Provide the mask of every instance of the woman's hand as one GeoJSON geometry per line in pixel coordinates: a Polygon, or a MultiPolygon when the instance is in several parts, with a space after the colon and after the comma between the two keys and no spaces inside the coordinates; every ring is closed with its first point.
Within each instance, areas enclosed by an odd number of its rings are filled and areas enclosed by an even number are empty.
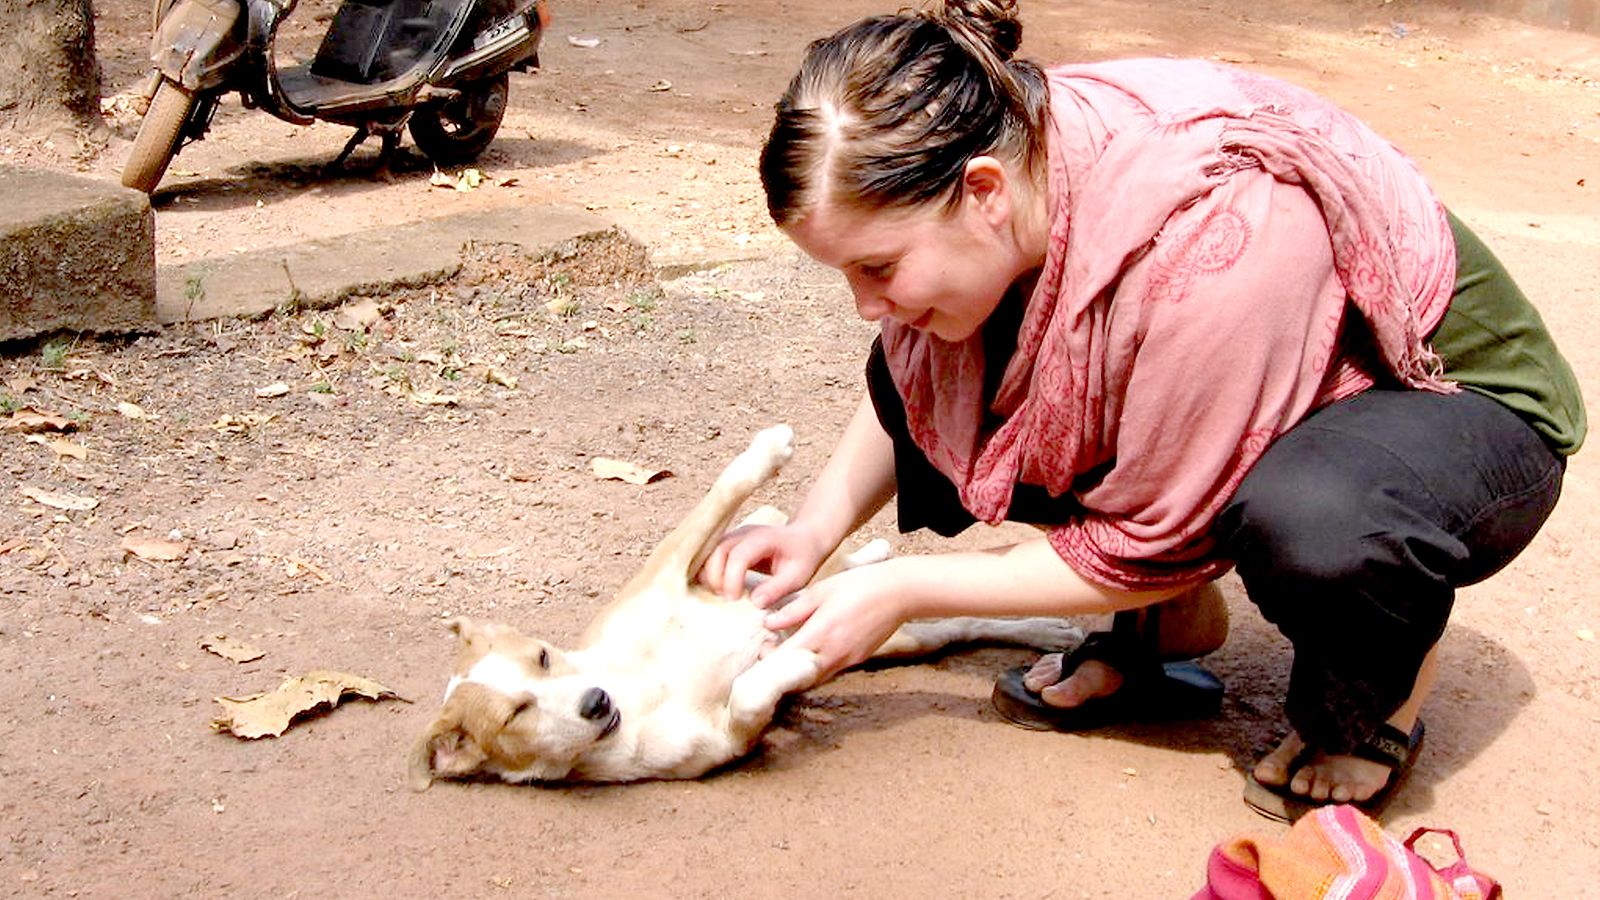
{"type": "Polygon", "coordinates": [[[824,680],[843,669],[865,661],[905,620],[900,560],[891,560],[848,570],[822,580],[805,589],[786,605],[767,616],[766,626],[775,632],[800,626],[787,640],[817,653],[819,669],[824,680]]]}
{"type": "Polygon", "coordinates": [[[813,530],[796,521],[780,526],[747,526],[729,531],[712,551],[699,573],[700,581],[727,599],[735,599],[744,589],[746,572],[763,570],[772,576],[751,590],[750,599],[760,608],[766,608],[783,597],[803,587],[815,573],[829,550],[813,530]]]}

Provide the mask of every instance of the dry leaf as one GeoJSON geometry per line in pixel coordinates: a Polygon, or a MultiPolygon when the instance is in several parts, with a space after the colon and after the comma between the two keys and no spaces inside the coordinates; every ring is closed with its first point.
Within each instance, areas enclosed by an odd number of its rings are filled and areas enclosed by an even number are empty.
{"type": "Polygon", "coordinates": [[[50,431],[66,432],[75,430],[78,423],[58,415],[45,412],[29,407],[16,409],[6,422],[6,429],[27,433],[50,431]]]}
{"type": "Polygon", "coordinates": [[[214,699],[223,709],[223,713],[213,720],[212,727],[218,731],[227,731],[240,738],[249,739],[281,735],[295,719],[320,707],[335,707],[347,696],[353,695],[372,700],[404,699],[378,682],[358,676],[334,671],[316,671],[284,681],[275,691],[240,697],[218,697],[214,699]]]}
{"type": "Polygon", "coordinates": [[[519,179],[515,176],[502,176],[495,179],[493,183],[497,187],[510,187],[519,184],[519,179]]]}
{"type": "Polygon", "coordinates": [[[441,394],[431,391],[421,391],[410,394],[411,400],[422,405],[439,406],[455,406],[460,400],[455,395],[441,394]]]}
{"type": "Polygon", "coordinates": [[[96,498],[62,492],[50,492],[24,484],[19,489],[23,495],[45,506],[56,509],[72,511],[85,511],[97,507],[100,501],[96,498]]]}
{"type": "Polygon", "coordinates": [[[81,460],[86,459],[88,452],[87,448],[63,439],[50,439],[39,435],[29,434],[24,439],[28,442],[47,447],[59,456],[68,456],[81,460]]]}
{"type": "Polygon", "coordinates": [[[199,644],[202,649],[236,663],[244,663],[260,659],[265,656],[265,652],[249,644],[230,638],[225,635],[216,635],[203,641],[199,644]]]}
{"type": "Polygon", "coordinates": [[[254,389],[255,396],[259,398],[267,399],[285,396],[290,392],[290,388],[285,382],[277,382],[254,389]]]}
{"type": "Polygon", "coordinates": [[[569,44],[573,46],[587,49],[591,49],[599,46],[601,42],[600,38],[590,37],[581,37],[569,35],[567,39],[569,44]]]}
{"type": "Polygon", "coordinates": [[[518,384],[516,377],[495,366],[488,366],[485,376],[486,380],[490,383],[497,384],[514,390],[518,384]]]}
{"type": "Polygon", "coordinates": [[[221,432],[232,433],[242,433],[259,426],[264,425],[276,418],[276,414],[256,413],[249,413],[237,415],[223,415],[213,422],[210,427],[221,432]]]}
{"type": "Polygon", "coordinates": [[[144,560],[163,562],[181,560],[187,553],[188,547],[187,543],[154,538],[144,538],[130,535],[123,539],[120,546],[124,551],[144,560]]]}
{"type": "Polygon", "coordinates": [[[137,405],[130,402],[119,402],[116,406],[117,412],[125,417],[138,420],[143,420],[153,418],[137,405]]]}
{"type": "Polygon", "coordinates": [[[671,472],[667,470],[648,470],[630,462],[602,457],[596,457],[591,464],[592,472],[596,478],[603,479],[621,480],[631,484],[644,485],[671,476],[671,472]]]}
{"type": "Polygon", "coordinates": [[[673,86],[670,81],[663,79],[658,81],[648,89],[652,92],[663,92],[670,91],[673,86]]]}
{"type": "Polygon", "coordinates": [[[6,383],[9,389],[13,392],[19,394],[35,389],[38,384],[37,379],[30,376],[24,376],[18,375],[7,379],[6,383]]]}
{"type": "Polygon", "coordinates": [[[349,331],[365,331],[383,317],[383,310],[375,299],[368,298],[342,307],[334,315],[334,324],[341,329],[349,331]]]}

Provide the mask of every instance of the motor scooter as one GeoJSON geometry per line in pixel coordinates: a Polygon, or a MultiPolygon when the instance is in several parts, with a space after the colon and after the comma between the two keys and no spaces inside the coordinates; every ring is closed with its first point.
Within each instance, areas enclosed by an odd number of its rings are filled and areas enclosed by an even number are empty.
{"type": "Polygon", "coordinates": [[[407,128],[420,151],[439,165],[458,165],[475,159],[489,146],[500,126],[508,99],[509,72],[537,69],[539,44],[550,19],[543,0],[342,0],[311,62],[278,67],[274,47],[278,30],[299,0],[155,0],[152,72],[139,98],[143,119],[121,176],[123,185],[150,193],[182,146],[205,137],[223,95],[238,90],[245,108],[258,108],[300,126],[321,120],[353,126],[358,130],[331,165],[339,167],[366,138],[377,135],[384,141],[379,163],[385,166],[407,128]]]}

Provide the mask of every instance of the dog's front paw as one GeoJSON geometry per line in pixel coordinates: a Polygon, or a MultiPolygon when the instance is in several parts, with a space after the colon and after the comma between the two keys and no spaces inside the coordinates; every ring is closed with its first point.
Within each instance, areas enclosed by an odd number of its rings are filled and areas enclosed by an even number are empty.
{"type": "Polygon", "coordinates": [[[773,476],[779,468],[789,460],[793,453],[795,436],[793,429],[786,425],[776,425],[758,432],[745,452],[741,454],[730,468],[740,478],[756,484],[762,483],[773,476]]]}

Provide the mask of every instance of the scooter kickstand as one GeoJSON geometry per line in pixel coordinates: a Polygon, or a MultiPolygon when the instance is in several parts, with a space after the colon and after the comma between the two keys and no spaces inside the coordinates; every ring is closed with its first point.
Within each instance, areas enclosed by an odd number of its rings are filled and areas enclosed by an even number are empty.
{"type": "Polygon", "coordinates": [[[354,151],[373,133],[368,125],[363,125],[358,127],[357,131],[349,140],[335,159],[326,166],[325,171],[330,172],[340,171],[354,151]]]}

